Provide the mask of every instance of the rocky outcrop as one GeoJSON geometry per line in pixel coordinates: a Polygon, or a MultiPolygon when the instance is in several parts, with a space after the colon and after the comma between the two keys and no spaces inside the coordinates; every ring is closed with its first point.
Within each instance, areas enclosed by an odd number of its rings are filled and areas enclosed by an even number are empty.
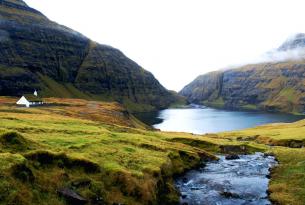
{"type": "Polygon", "coordinates": [[[38,11],[29,7],[21,0],[0,0],[0,95],[13,95],[18,96],[26,92],[31,92],[36,88],[44,97],[71,97],[91,99],[112,100],[116,100],[128,106],[131,110],[142,109],[150,109],[165,108],[178,99],[177,95],[172,93],[167,90],[155,79],[153,75],[131,60],[118,50],[109,46],[99,44],[92,41],[81,34],[61,25],[51,21],[38,11]]]}
{"type": "MultiPolygon", "coordinates": [[[[292,60],[283,62],[265,63],[248,65],[238,68],[213,72],[200,76],[180,91],[180,94],[188,98],[189,102],[200,103],[212,106],[237,109],[257,109],[270,111],[291,112],[297,112],[301,113],[305,112],[305,60],[292,60]]],[[[280,50],[291,48],[299,48],[305,46],[301,43],[305,41],[304,35],[297,35],[296,39],[285,42],[279,49],[280,50]]]]}

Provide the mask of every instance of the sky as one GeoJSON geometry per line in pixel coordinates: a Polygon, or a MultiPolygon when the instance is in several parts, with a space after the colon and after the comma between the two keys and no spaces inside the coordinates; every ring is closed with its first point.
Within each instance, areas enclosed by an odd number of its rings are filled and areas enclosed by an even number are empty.
{"type": "Polygon", "coordinates": [[[305,1],[301,0],[85,0],[24,0],[28,5],[42,12],[50,19],[78,31],[98,43],[110,45],[121,50],[126,55],[147,70],[153,73],[156,78],[168,89],[178,91],[199,75],[215,70],[232,67],[232,66],[255,62],[266,52],[278,47],[290,36],[296,33],[305,32],[305,14],[304,9],[305,1]]]}

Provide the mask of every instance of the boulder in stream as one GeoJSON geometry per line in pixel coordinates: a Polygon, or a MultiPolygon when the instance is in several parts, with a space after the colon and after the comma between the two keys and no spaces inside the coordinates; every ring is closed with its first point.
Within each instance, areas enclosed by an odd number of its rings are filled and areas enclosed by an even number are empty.
{"type": "Polygon", "coordinates": [[[227,160],[232,160],[239,159],[241,158],[237,155],[235,154],[231,154],[229,155],[228,155],[224,158],[227,160]]]}
{"type": "Polygon", "coordinates": [[[239,195],[238,194],[226,191],[222,192],[220,194],[225,197],[228,198],[239,198],[239,195]]]}

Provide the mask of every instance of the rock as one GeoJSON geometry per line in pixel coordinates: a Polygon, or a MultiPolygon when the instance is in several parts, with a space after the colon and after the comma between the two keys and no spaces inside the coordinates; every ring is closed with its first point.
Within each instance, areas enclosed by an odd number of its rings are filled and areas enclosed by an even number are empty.
{"type": "Polygon", "coordinates": [[[61,197],[65,198],[68,203],[74,205],[82,205],[87,203],[87,200],[78,194],[74,191],[68,188],[62,188],[57,191],[57,192],[61,197]]]}
{"type": "Polygon", "coordinates": [[[188,180],[185,176],[182,180],[183,183],[187,183],[188,181],[188,180]]]}
{"type": "Polygon", "coordinates": [[[275,154],[273,153],[264,153],[264,157],[275,157],[275,154]]]}
{"type": "Polygon", "coordinates": [[[272,175],[272,168],[269,164],[270,167],[268,169],[268,175],[267,173],[266,178],[271,179],[272,175]]]}
{"type": "Polygon", "coordinates": [[[270,196],[272,192],[268,189],[266,191],[267,196],[270,196]]]}
{"type": "Polygon", "coordinates": [[[236,140],[239,141],[252,141],[256,140],[259,136],[260,135],[254,135],[256,136],[251,136],[241,137],[237,137],[236,140]]]}
{"type": "Polygon", "coordinates": [[[222,153],[232,154],[239,153],[247,153],[247,151],[248,151],[246,146],[242,145],[222,145],[218,148],[220,148],[222,153]]]}
{"type": "Polygon", "coordinates": [[[202,188],[200,187],[192,187],[189,189],[194,190],[200,190],[202,188]]]}
{"type": "Polygon", "coordinates": [[[227,160],[232,160],[239,159],[241,158],[237,155],[233,154],[229,155],[228,155],[224,158],[227,160]]]}
{"type": "Polygon", "coordinates": [[[99,196],[96,196],[90,199],[91,204],[98,205],[104,205],[105,203],[103,197],[99,196]]]}
{"type": "Polygon", "coordinates": [[[230,192],[224,191],[225,192],[221,192],[220,194],[225,197],[228,198],[240,198],[238,194],[230,192]]]}
{"type": "Polygon", "coordinates": [[[304,146],[304,142],[300,140],[290,140],[288,143],[288,147],[293,148],[302,148],[304,146]]]}

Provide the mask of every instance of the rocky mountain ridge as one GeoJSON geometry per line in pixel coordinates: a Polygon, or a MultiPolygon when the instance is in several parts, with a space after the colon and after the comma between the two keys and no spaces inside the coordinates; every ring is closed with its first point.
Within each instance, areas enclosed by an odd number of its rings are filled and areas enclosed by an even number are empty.
{"type": "Polygon", "coordinates": [[[287,39],[287,40],[276,50],[283,51],[291,50],[299,48],[304,48],[305,46],[305,34],[303,33],[299,33],[297,34],[296,34],[292,37],[287,39]]]}
{"type": "MultiPolygon", "coordinates": [[[[186,97],[190,102],[199,103],[212,106],[234,109],[249,109],[282,112],[305,113],[305,59],[299,60],[289,60],[281,62],[274,62],[255,64],[243,66],[235,69],[230,69],[212,72],[198,77],[192,82],[183,88],[179,93],[186,97]]],[[[281,51],[298,48],[299,49],[305,49],[305,34],[297,34],[295,38],[287,41],[277,49],[281,51]]]]}
{"type": "Polygon", "coordinates": [[[0,95],[9,96],[18,96],[36,89],[45,97],[54,97],[79,98],[101,100],[116,100],[127,106],[131,110],[139,111],[165,108],[180,99],[177,95],[167,90],[156,80],[152,74],[127,57],[120,51],[109,46],[99,44],[89,39],[81,34],[66,27],[51,21],[40,12],[30,7],[21,0],[0,0],[0,95]]]}

